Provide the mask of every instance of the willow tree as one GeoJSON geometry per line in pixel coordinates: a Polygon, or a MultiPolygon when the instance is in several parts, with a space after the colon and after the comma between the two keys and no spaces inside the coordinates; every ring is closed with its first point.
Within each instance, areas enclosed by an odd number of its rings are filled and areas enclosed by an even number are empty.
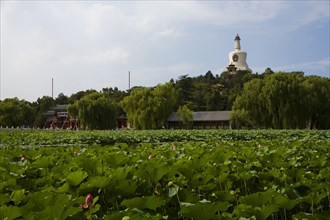
{"type": "Polygon", "coordinates": [[[134,128],[139,129],[150,129],[159,128],[165,125],[167,117],[171,114],[176,103],[176,93],[173,87],[172,83],[168,83],[158,85],[154,88],[137,88],[132,90],[129,96],[127,96],[120,102],[120,106],[123,108],[127,115],[129,121],[134,128]]]}
{"type": "Polygon", "coordinates": [[[242,127],[265,128],[271,126],[271,121],[269,113],[266,104],[265,97],[263,93],[264,81],[261,79],[253,79],[245,84],[242,95],[238,96],[233,104],[232,111],[230,115],[231,118],[234,122],[237,127],[242,127]]]}
{"type": "Polygon", "coordinates": [[[245,84],[244,89],[242,94],[236,98],[231,116],[234,121],[238,121],[245,125],[256,128],[262,127],[269,128],[285,129],[308,128],[313,128],[330,129],[330,79],[314,76],[304,77],[303,73],[297,72],[285,73],[281,72],[268,75],[263,79],[255,79],[245,84]]]}
{"type": "Polygon", "coordinates": [[[302,84],[304,91],[304,103],[305,105],[304,112],[306,119],[308,128],[311,129],[315,128],[330,129],[330,78],[324,78],[317,76],[308,76],[302,84]]]}
{"type": "Polygon", "coordinates": [[[176,113],[182,122],[183,126],[186,126],[184,127],[188,128],[192,125],[193,119],[193,112],[189,109],[187,105],[183,105],[185,106],[180,106],[177,111],[177,113],[176,113]]]}
{"type": "Polygon", "coordinates": [[[103,93],[94,92],[87,95],[82,98],[78,101],[68,107],[70,115],[74,116],[78,116],[81,126],[86,129],[112,129],[116,127],[116,121],[118,106],[113,100],[111,100],[107,94],[103,93]]]}
{"type": "Polygon", "coordinates": [[[269,114],[271,114],[273,122],[273,127],[281,129],[284,128],[288,129],[293,128],[302,128],[305,126],[304,117],[304,107],[303,98],[304,100],[303,92],[301,84],[304,80],[303,73],[298,72],[285,73],[281,72],[276,74],[272,74],[265,77],[265,85],[262,92],[265,97],[266,104],[269,114]]]}

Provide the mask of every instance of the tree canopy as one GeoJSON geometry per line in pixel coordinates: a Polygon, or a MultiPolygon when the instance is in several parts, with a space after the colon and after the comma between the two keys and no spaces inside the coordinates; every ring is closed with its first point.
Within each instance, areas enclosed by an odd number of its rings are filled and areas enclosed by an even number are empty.
{"type": "Polygon", "coordinates": [[[188,105],[183,105],[185,106],[180,106],[177,111],[176,113],[178,117],[179,117],[182,122],[182,123],[185,128],[189,128],[193,120],[193,114],[191,110],[186,106],[188,105]]]}
{"type": "Polygon", "coordinates": [[[105,93],[101,93],[95,92],[87,95],[82,98],[78,101],[73,104],[69,105],[68,110],[70,115],[74,116],[78,116],[82,127],[86,129],[114,129],[116,126],[116,120],[118,109],[117,103],[110,99],[110,97],[105,93]]]}
{"type": "Polygon", "coordinates": [[[158,85],[154,88],[137,88],[132,90],[130,94],[123,99],[120,104],[126,113],[129,121],[134,128],[141,129],[149,129],[160,128],[165,125],[167,117],[173,112],[177,99],[176,93],[172,83],[167,83],[162,85],[158,85]]]}
{"type": "Polygon", "coordinates": [[[35,117],[35,113],[33,108],[29,105],[29,103],[23,100],[20,100],[16,98],[11,98],[13,99],[4,99],[6,100],[0,102],[0,125],[4,127],[8,127],[29,126],[33,125],[35,117]]]}
{"type": "Polygon", "coordinates": [[[190,109],[193,111],[208,111],[231,110],[232,105],[237,95],[241,93],[244,83],[249,81],[258,76],[247,71],[237,71],[235,75],[229,72],[224,72],[220,75],[214,76],[210,70],[205,75],[201,75],[196,77],[190,77],[186,75],[181,76],[176,80],[174,85],[178,93],[178,98],[177,107],[186,105],[190,109]]]}
{"type": "Polygon", "coordinates": [[[304,77],[303,73],[297,72],[285,73],[281,72],[267,75],[262,79],[253,79],[245,84],[242,94],[237,97],[234,103],[231,115],[231,118],[235,121],[236,125],[241,126],[256,128],[294,129],[299,128],[330,128],[330,79],[314,76],[304,77]]]}

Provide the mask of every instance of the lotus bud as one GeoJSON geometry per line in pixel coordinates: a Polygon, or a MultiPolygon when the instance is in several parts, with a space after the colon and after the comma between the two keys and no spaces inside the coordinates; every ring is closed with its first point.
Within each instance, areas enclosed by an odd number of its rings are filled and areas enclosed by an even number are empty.
{"type": "Polygon", "coordinates": [[[86,204],[90,207],[92,207],[93,202],[93,198],[91,194],[88,194],[86,198],[85,204],[86,204]]]}

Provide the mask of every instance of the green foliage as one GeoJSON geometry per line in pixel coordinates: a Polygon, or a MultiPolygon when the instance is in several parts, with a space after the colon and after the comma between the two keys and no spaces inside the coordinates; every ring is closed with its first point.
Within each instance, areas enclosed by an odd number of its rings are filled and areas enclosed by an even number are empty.
{"type": "Polygon", "coordinates": [[[11,201],[12,201],[17,205],[22,202],[22,201],[25,196],[24,193],[25,195],[25,189],[19,189],[21,190],[16,190],[12,192],[11,197],[10,195],[11,201]]]}
{"type": "Polygon", "coordinates": [[[78,116],[82,127],[86,129],[112,129],[116,127],[116,119],[118,112],[118,105],[114,101],[110,99],[108,95],[104,93],[100,93],[94,92],[96,93],[91,93],[85,96],[78,101],[73,104],[74,105],[69,105],[68,112],[73,116],[78,116]]]}
{"type": "Polygon", "coordinates": [[[87,172],[81,171],[78,171],[71,173],[67,176],[66,181],[69,185],[76,186],[78,186],[82,181],[88,177],[88,176],[87,172]]]}
{"type": "Polygon", "coordinates": [[[315,128],[321,128],[326,129],[330,128],[330,118],[329,114],[330,110],[330,79],[313,76],[308,76],[301,85],[304,92],[304,110],[306,117],[307,122],[310,129],[315,128]]]}
{"type": "Polygon", "coordinates": [[[296,128],[326,129],[330,127],[329,107],[330,85],[329,79],[316,76],[303,76],[302,72],[282,73],[274,73],[269,69],[260,75],[244,71],[236,71],[235,74],[227,71],[223,72],[219,75],[214,75],[209,71],[203,75],[192,77],[186,75],[180,76],[177,80],[151,88],[135,87],[128,93],[117,88],[104,88],[99,92],[92,89],[75,93],[68,97],[61,92],[56,99],[45,95],[35,102],[31,103],[16,98],[0,101],[0,126],[6,127],[29,126],[43,127],[46,119],[44,113],[57,104],[72,104],[68,107],[71,117],[79,118],[83,128],[96,129],[111,129],[116,127],[113,116],[129,114],[128,118],[132,126],[139,129],[159,128],[163,126],[168,115],[181,106],[186,106],[192,111],[214,111],[233,110],[232,118],[235,123],[232,127],[259,128],[298,129],[296,128]],[[107,116],[105,121],[103,115],[107,116]],[[78,101],[81,106],[78,108],[78,101]]]}
{"type": "Polygon", "coordinates": [[[329,128],[330,124],[330,109],[329,105],[330,95],[330,83],[329,79],[314,76],[310,77],[304,77],[302,73],[298,72],[290,73],[278,73],[268,74],[262,79],[254,79],[244,85],[243,93],[237,97],[234,103],[231,117],[238,127],[242,126],[256,128],[275,128],[279,129],[316,128],[324,129],[329,128]]]}
{"type": "Polygon", "coordinates": [[[45,113],[51,109],[51,108],[56,106],[56,102],[55,101],[52,97],[48,96],[44,96],[42,97],[37,99],[37,101],[31,104],[35,107],[34,108],[36,113],[35,126],[42,128],[44,125],[47,117],[43,114],[45,113]]]}
{"type": "Polygon", "coordinates": [[[61,92],[55,100],[56,104],[61,105],[69,103],[69,97],[68,97],[62,93],[61,92]]]}
{"type": "Polygon", "coordinates": [[[178,110],[177,109],[177,114],[181,120],[183,124],[186,128],[190,128],[189,127],[193,120],[193,116],[192,111],[186,106],[188,105],[183,105],[185,106],[180,106],[178,110]]]}
{"type": "Polygon", "coordinates": [[[227,202],[216,202],[212,203],[212,202],[205,200],[203,200],[195,204],[187,203],[181,203],[181,209],[180,214],[186,217],[189,217],[194,219],[207,220],[219,219],[219,217],[221,212],[226,212],[226,211],[231,205],[227,202]]]}
{"type": "Polygon", "coordinates": [[[123,101],[119,102],[121,106],[127,114],[128,120],[134,128],[139,129],[149,129],[160,128],[165,125],[167,117],[172,113],[176,102],[176,92],[171,83],[167,83],[165,84],[156,86],[155,88],[137,88],[132,90],[129,96],[125,97],[123,101]]]}
{"type": "Polygon", "coordinates": [[[20,211],[19,207],[11,206],[3,206],[1,207],[0,208],[0,217],[1,219],[12,220],[16,219],[22,215],[20,212],[20,211]]]}
{"type": "MultiPolygon", "coordinates": [[[[26,132],[20,131],[0,131],[0,147],[30,147],[38,149],[36,146],[73,146],[82,147],[88,145],[92,146],[97,145],[105,146],[106,145],[112,145],[116,143],[125,143],[135,145],[142,143],[184,142],[185,141],[198,142],[206,139],[217,140],[250,140],[263,138],[271,140],[276,139],[281,136],[285,138],[300,139],[304,137],[308,139],[310,134],[311,137],[318,136],[318,139],[326,139],[330,137],[327,131],[317,130],[312,130],[307,133],[309,134],[304,134],[304,130],[278,130],[274,131],[262,130],[258,131],[240,130],[137,130],[133,132],[124,130],[120,131],[63,131],[31,130],[26,132]]],[[[116,166],[125,164],[127,158],[120,155],[116,155],[108,158],[109,163],[116,166]]],[[[324,158],[320,158],[317,162],[324,164],[324,158]]],[[[86,151],[86,148],[80,148],[76,151],[86,151]]],[[[85,160],[92,164],[92,161],[85,158],[81,161],[85,160]]],[[[119,146],[126,149],[128,146],[119,146]]],[[[221,154],[221,158],[226,155],[221,154]]],[[[48,152],[47,155],[52,154],[48,152]]]]}
{"type": "Polygon", "coordinates": [[[206,131],[186,130],[146,130],[142,131],[81,131],[77,132],[61,131],[20,131],[0,132],[1,147],[0,152],[0,219],[120,219],[126,216],[132,219],[290,219],[326,219],[330,212],[329,206],[330,160],[329,154],[330,138],[330,131],[284,130],[210,130],[206,131]],[[88,193],[94,197],[93,204],[87,208],[82,208],[88,193]]]}
{"type": "Polygon", "coordinates": [[[23,100],[19,100],[16,98],[12,98],[14,99],[5,99],[4,101],[0,101],[0,126],[6,127],[10,127],[27,126],[32,126],[34,122],[35,118],[35,114],[34,110],[29,103],[23,100]]]}
{"type": "Polygon", "coordinates": [[[240,127],[243,125],[247,127],[261,128],[270,126],[271,125],[270,121],[268,117],[264,96],[262,92],[262,89],[264,85],[264,81],[261,79],[254,79],[244,85],[244,90],[242,95],[237,97],[235,103],[234,101],[233,110],[231,113],[231,117],[236,125],[240,127]]]}
{"type": "Polygon", "coordinates": [[[160,197],[156,196],[148,196],[144,197],[138,197],[127,200],[125,200],[120,204],[123,206],[125,206],[129,208],[137,208],[141,210],[146,209],[155,210],[160,207],[166,205],[166,201],[165,198],[160,197]]]}
{"type": "Polygon", "coordinates": [[[71,95],[69,99],[67,104],[73,104],[77,101],[78,101],[85,96],[88,95],[92,93],[96,93],[97,91],[93,89],[89,90],[83,91],[80,91],[71,95]]]}
{"type": "Polygon", "coordinates": [[[168,185],[170,186],[169,190],[168,197],[172,197],[178,194],[180,187],[178,185],[172,184],[173,185],[169,184],[168,185]]]}
{"type": "Polygon", "coordinates": [[[242,89],[244,84],[252,79],[257,77],[257,75],[254,75],[249,72],[245,71],[239,71],[235,74],[231,74],[230,72],[223,72],[220,76],[218,75],[214,76],[210,70],[205,75],[201,75],[196,77],[190,77],[187,75],[180,76],[176,81],[174,85],[178,93],[178,98],[177,107],[182,106],[186,106],[193,111],[208,111],[231,110],[232,105],[237,95],[241,94],[242,89]]]}

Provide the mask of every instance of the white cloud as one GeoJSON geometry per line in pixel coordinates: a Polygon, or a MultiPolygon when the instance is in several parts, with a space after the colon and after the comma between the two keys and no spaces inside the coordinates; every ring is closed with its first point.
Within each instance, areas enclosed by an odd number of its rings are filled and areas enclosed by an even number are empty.
{"type": "Polygon", "coordinates": [[[117,7],[110,5],[106,3],[97,3],[90,6],[85,4],[84,7],[79,7],[80,13],[77,13],[79,18],[80,16],[84,23],[84,32],[94,38],[98,39],[104,35],[110,36],[112,38],[120,37],[124,34],[127,34],[130,29],[132,28],[130,18],[126,15],[117,7]]]}
{"type": "Polygon", "coordinates": [[[69,65],[79,65],[79,63],[83,63],[96,64],[98,65],[103,63],[105,64],[114,63],[118,64],[127,62],[127,60],[129,56],[129,52],[124,49],[120,47],[116,47],[108,50],[107,49],[101,50],[96,50],[90,53],[85,54],[69,53],[65,55],[60,57],[58,61],[59,64],[62,65],[68,66],[69,65]]]}
{"type": "Polygon", "coordinates": [[[153,86],[159,83],[163,83],[168,82],[171,78],[176,79],[181,75],[184,75],[198,72],[203,66],[203,64],[180,63],[169,66],[166,66],[150,67],[138,69],[133,69],[131,72],[132,85],[153,86]]]}
{"type": "Polygon", "coordinates": [[[199,22],[197,23],[205,22],[209,24],[228,25],[237,23],[260,22],[267,20],[275,16],[282,8],[283,3],[279,2],[264,2],[260,1],[256,2],[241,1],[231,2],[205,2],[199,1],[177,2],[157,2],[153,3],[156,9],[148,13],[157,18],[156,22],[162,21],[191,22],[199,22]]]}
{"type": "Polygon", "coordinates": [[[302,63],[296,64],[287,67],[293,69],[302,69],[306,71],[308,75],[317,74],[319,73],[317,72],[328,72],[328,76],[324,75],[322,76],[329,77],[330,77],[330,57],[329,57],[319,60],[302,63]]]}
{"type": "Polygon", "coordinates": [[[307,1],[301,3],[298,5],[293,2],[286,7],[286,13],[283,18],[287,19],[282,22],[284,31],[294,31],[306,26],[313,24],[316,24],[316,22],[323,21],[323,23],[317,23],[316,28],[321,26],[318,25],[323,25],[329,23],[330,15],[330,5],[329,1],[307,1]]]}
{"type": "Polygon", "coordinates": [[[98,51],[85,57],[86,61],[95,63],[112,62],[117,62],[126,61],[129,55],[129,52],[125,51],[123,48],[119,47],[116,47],[110,50],[98,51]]]}
{"type": "Polygon", "coordinates": [[[215,2],[195,1],[161,1],[157,2],[148,2],[144,4],[134,4],[138,12],[133,16],[136,18],[134,21],[136,29],[145,32],[153,32],[158,29],[164,29],[179,28],[188,23],[190,25],[216,25],[218,26],[243,25],[263,22],[276,16],[284,6],[283,7],[283,2],[265,2],[259,1],[255,2],[241,1],[226,2],[228,1],[215,2]]]}
{"type": "Polygon", "coordinates": [[[177,38],[183,36],[184,34],[183,32],[174,27],[170,28],[168,28],[160,31],[158,34],[158,35],[162,37],[166,37],[177,38]]]}
{"type": "MultiPolygon", "coordinates": [[[[274,67],[270,66],[271,69],[275,72],[283,71],[284,72],[297,71],[301,71],[305,73],[307,75],[320,75],[324,77],[330,77],[330,57],[328,57],[318,60],[300,63],[293,64],[280,66],[276,66],[274,67]],[[319,74],[320,72],[325,73],[323,74],[319,74]]],[[[263,73],[264,71],[268,66],[266,67],[254,67],[253,70],[254,72],[263,73]]]]}
{"type": "Polygon", "coordinates": [[[329,22],[330,12],[330,5],[329,1],[321,1],[317,4],[314,4],[310,2],[307,3],[307,7],[310,9],[304,14],[304,16],[301,20],[303,25],[309,24],[321,19],[328,19],[329,22]]]}

